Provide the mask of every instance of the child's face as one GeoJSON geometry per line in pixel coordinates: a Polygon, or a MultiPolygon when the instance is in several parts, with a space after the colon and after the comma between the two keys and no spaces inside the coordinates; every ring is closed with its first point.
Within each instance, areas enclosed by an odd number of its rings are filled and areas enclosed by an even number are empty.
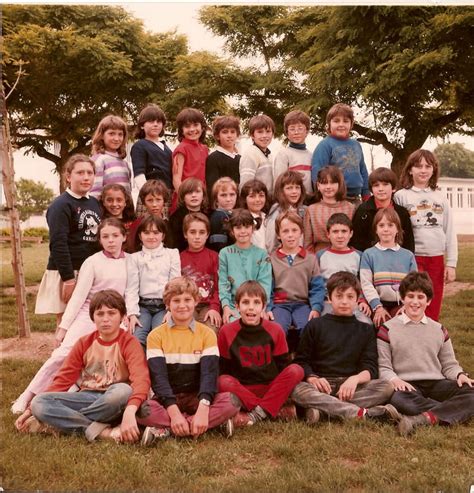
{"type": "Polygon", "coordinates": [[[253,140],[256,145],[265,150],[266,150],[272,140],[273,136],[273,132],[271,128],[259,128],[254,130],[252,137],[253,140]]]}
{"type": "Polygon", "coordinates": [[[424,157],[420,160],[421,161],[413,166],[409,172],[410,175],[412,175],[413,181],[414,186],[421,188],[427,188],[434,171],[433,166],[426,161],[424,157]]]}
{"type": "Polygon", "coordinates": [[[372,186],[372,192],[376,201],[380,202],[386,202],[392,200],[392,195],[393,189],[391,184],[386,182],[382,182],[378,181],[380,182],[375,182],[372,186]]]}
{"type": "Polygon", "coordinates": [[[280,224],[279,237],[282,243],[283,249],[289,252],[299,250],[300,242],[303,233],[300,228],[299,225],[293,222],[288,219],[283,219],[280,224]]]}
{"type": "Polygon", "coordinates": [[[330,227],[328,233],[328,237],[330,241],[332,248],[336,250],[345,250],[348,248],[348,244],[353,234],[353,233],[348,226],[341,224],[335,224],[330,227]]]}
{"type": "Polygon", "coordinates": [[[194,141],[198,141],[203,131],[201,123],[197,122],[189,122],[185,124],[184,125],[182,131],[184,138],[194,141]]]}
{"type": "Polygon", "coordinates": [[[94,322],[102,340],[109,341],[115,339],[118,335],[120,330],[120,324],[123,318],[118,309],[109,307],[103,305],[95,310],[93,314],[94,322]]]}
{"type": "Polygon", "coordinates": [[[164,206],[164,199],[162,195],[147,194],[144,199],[144,205],[148,212],[154,216],[161,217],[164,206]]]}
{"type": "Polygon", "coordinates": [[[244,294],[237,305],[237,309],[239,310],[243,323],[247,325],[256,326],[260,324],[261,320],[261,315],[264,308],[263,302],[261,298],[257,296],[244,294]]]}
{"type": "Polygon", "coordinates": [[[397,224],[389,221],[385,216],[382,216],[381,220],[377,223],[376,228],[376,234],[381,244],[387,246],[391,246],[395,244],[395,239],[398,232],[397,224]]]}
{"type": "Polygon", "coordinates": [[[123,212],[125,208],[126,204],[126,200],[124,195],[122,191],[118,190],[108,190],[103,199],[103,204],[108,213],[113,217],[122,218],[123,212]]]}
{"type": "Polygon", "coordinates": [[[143,124],[143,129],[145,134],[145,138],[149,139],[150,140],[156,140],[160,138],[160,135],[163,129],[163,122],[159,120],[155,120],[151,121],[148,121],[143,124]]]}
{"type": "Polygon", "coordinates": [[[403,299],[404,309],[406,314],[411,320],[418,321],[422,319],[425,313],[426,308],[427,308],[431,301],[427,298],[426,294],[421,291],[408,291],[403,299]]]}
{"type": "Polygon", "coordinates": [[[350,131],[352,127],[351,119],[345,116],[341,115],[336,115],[330,120],[329,129],[329,134],[334,137],[341,139],[345,139],[349,138],[350,131]]]}
{"type": "Polygon", "coordinates": [[[335,200],[337,192],[338,192],[339,184],[328,179],[325,183],[317,182],[317,188],[318,190],[321,194],[324,200],[335,200]]]}
{"type": "Polygon", "coordinates": [[[289,204],[293,206],[297,204],[301,197],[301,186],[297,184],[290,184],[292,183],[284,185],[283,190],[283,194],[289,204]]]}
{"type": "Polygon", "coordinates": [[[191,293],[186,292],[172,296],[169,302],[169,309],[174,322],[179,325],[187,325],[192,319],[194,315],[194,311],[197,304],[197,300],[193,297],[191,293]]]}
{"type": "Polygon", "coordinates": [[[216,201],[218,207],[227,210],[231,210],[235,207],[237,195],[236,191],[231,187],[225,187],[219,189],[217,194],[216,201]]]}
{"type": "Polygon", "coordinates": [[[343,316],[351,316],[356,308],[358,299],[356,290],[353,288],[349,288],[345,289],[337,289],[333,290],[329,299],[332,305],[334,315],[343,316]]]}
{"type": "Polygon", "coordinates": [[[141,231],[139,235],[140,240],[145,248],[152,249],[158,248],[162,243],[164,236],[162,232],[157,229],[155,225],[151,225],[148,229],[141,231]]]}
{"type": "Polygon", "coordinates": [[[109,129],[104,132],[103,136],[104,146],[107,151],[114,152],[118,150],[122,144],[124,139],[124,134],[122,130],[118,129],[109,129]]]}
{"type": "Polygon", "coordinates": [[[237,246],[242,247],[246,247],[250,246],[251,242],[251,238],[254,230],[253,226],[239,225],[232,228],[232,232],[236,241],[237,246]]]}
{"type": "Polygon", "coordinates": [[[220,130],[220,131],[216,139],[219,143],[221,147],[232,152],[235,148],[236,143],[238,138],[238,134],[236,128],[224,128],[220,130]]]}
{"type": "Polygon", "coordinates": [[[184,197],[184,203],[187,209],[191,211],[199,211],[202,205],[204,196],[203,189],[199,188],[188,193],[184,197]]]}
{"type": "Polygon", "coordinates": [[[122,246],[126,238],[121,232],[120,229],[114,226],[109,225],[102,228],[100,234],[100,243],[105,251],[113,256],[117,257],[120,252],[121,252],[122,246]]]}
{"type": "Polygon", "coordinates": [[[266,195],[264,191],[257,192],[251,191],[246,198],[246,204],[249,211],[253,213],[260,213],[265,205],[266,199],[266,195]]]}
{"type": "Polygon", "coordinates": [[[88,162],[77,162],[71,172],[66,174],[66,179],[70,186],[71,191],[79,195],[83,196],[87,194],[92,187],[94,180],[95,176],[94,171],[92,165],[88,162]]]}
{"type": "Polygon", "coordinates": [[[287,130],[287,136],[289,141],[293,143],[300,144],[304,143],[308,133],[308,129],[304,124],[300,123],[296,123],[288,125],[287,130]]]}
{"type": "Polygon", "coordinates": [[[183,234],[188,243],[189,251],[201,251],[204,247],[206,242],[209,235],[208,230],[207,232],[206,224],[200,221],[192,221],[189,225],[187,231],[183,234]]]}

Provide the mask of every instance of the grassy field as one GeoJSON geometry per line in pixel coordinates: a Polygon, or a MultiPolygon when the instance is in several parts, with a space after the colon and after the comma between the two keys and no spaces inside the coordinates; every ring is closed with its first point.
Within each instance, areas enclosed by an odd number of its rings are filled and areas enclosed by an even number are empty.
{"type": "MultiPolygon", "coordinates": [[[[136,445],[117,445],[106,443],[89,444],[81,437],[24,436],[15,432],[13,426],[14,418],[8,411],[10,403],[27,384],[41,364],[32,361],[2,360],[3,385],[2,396],[1,486],[6,490],[91,491],[107,491],[240,492],[255,491],[270,492],[383,491],[404,492],[408,491],[467,492],[474,479],[472,466],[474,457],[474,423],[458,426],[421,429],[409,439],[399,437],[393,427],[368,423],[322,423],[313,429],[300,422],[287,423],[273,422],[243,430],[239,429],[231,440],[226,440],[215,431],[196,441],[171,439],[146,450],[136,445]]],[[[446,299],[443,307],[442,320],[450,332],[459,361],[467,371],[474,375],[474,291],[470,290],[446,299]]],[[[474,250],[472,245],[462,244],[458,281],[474,282],[474,250]]],[[[10,313],[14,303],[13,297],[5,306],[10,313]]],[[[35,254],[30,259],[35,265],[35,254]]]]}

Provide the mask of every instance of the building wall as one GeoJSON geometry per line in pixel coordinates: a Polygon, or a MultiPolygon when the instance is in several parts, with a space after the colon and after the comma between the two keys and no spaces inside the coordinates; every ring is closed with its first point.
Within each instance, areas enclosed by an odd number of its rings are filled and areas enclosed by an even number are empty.
{"type": "Polygon", "coordinates": [[[439,189],[446,194],[453,212],[454,222],[457,234],[474,234],[474,179],[468,179],[441,177],[438,182],[439,189]]]}

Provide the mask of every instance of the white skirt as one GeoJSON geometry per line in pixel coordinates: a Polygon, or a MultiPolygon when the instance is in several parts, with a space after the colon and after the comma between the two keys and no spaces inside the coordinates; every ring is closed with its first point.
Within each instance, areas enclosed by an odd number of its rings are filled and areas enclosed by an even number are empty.
{"type": "MultiPolygon", "coordinates": [[[[36,300],[35,310],[35,314],[60,314],[64,313],[67,304],[62,301],[61,292],[62,282],[58,270],[46,270],[42,278],[36,300]]],[[[74,274],[78,274],[76,270],[74,274]]]]}

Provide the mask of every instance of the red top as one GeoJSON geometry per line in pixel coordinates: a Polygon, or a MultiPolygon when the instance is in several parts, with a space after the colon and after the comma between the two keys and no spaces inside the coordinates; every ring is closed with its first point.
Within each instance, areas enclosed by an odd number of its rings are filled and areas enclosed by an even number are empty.
{"type": "Polygon", "coordinates": [[[205,186],[205,169],[206,161],[209,151],[207,146],[198,141],[194,141],[187,139],[183,139],[173,152],[173,158],[178,154],[182,154],[184,157],[184,162],[182,180],[183,182],[186,178],[193,177],[198,178],[205,186]]]}

